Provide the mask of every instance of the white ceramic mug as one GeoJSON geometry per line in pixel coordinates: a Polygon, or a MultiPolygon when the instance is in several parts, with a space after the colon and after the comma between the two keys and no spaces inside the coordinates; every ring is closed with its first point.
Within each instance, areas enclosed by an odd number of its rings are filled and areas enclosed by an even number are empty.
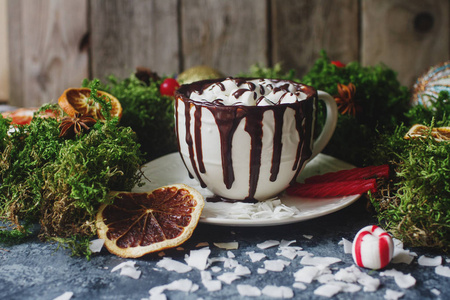
{"type": "Polygon", "coordinates": [[[202,90],[219,80],[204,80],[181,86],[175,94],[175,122],[179,151],[183,161],[190,175],[198,180],[202,186],[207,188],[220,198],[233,201],[262,201],[276,196],[294,182],[306,163],[324,149],[334,132],[337,121],[337,107],[333,98],[328,94],[303,84],[287,81],[305,94],[305,99],[293,103],[265,106],[219,105],[208,102],[202,102],[190,99],[191,93],[202,90]],[[314,127],[318,99],[325,101],[327,112],[326,121],[318,138],[314,141],[314,127]]]}

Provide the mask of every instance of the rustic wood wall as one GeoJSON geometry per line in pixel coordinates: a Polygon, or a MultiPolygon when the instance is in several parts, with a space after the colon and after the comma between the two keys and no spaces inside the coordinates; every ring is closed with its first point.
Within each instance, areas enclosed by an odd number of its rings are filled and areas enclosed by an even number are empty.
{"type": "Polygon", "coordinates": [[[450,56],[450,0],[127,0],[7,0],[8,19],[9,83],[9,99],[11,104],[22,106],[34,106],[57,99],[64,89],[70,86],[79,86],[83,78],[91,77],[103,78],[111,73],[121,77],[129,76],[137,66],[146,66],[162,74],[174,74],[192,66],[204,64],[217,68],[225,74],[232,75],[248,70],[249,66],[256,63],[267,66],[282,62],[285,69],[295,69],[300,77],[310,68],[322,48],[332,59],[346,62],[358,60],[365,65],[384,63],[398,72],[400,81],[408,86],[431,65],[448,60],[450,56]]]}

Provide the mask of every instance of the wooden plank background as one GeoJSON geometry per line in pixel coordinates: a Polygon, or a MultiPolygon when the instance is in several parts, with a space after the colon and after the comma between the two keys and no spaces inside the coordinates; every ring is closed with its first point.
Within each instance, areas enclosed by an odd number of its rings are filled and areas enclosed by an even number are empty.
{"type": "Polygon", "coordinates": [[[161,74],[175,74],[195,65],[210,65],[226,75],[233,75],[248,70],[255,62],[267,67],[281,62],[285,70],[295,69],[299,77],[309,70],[323,48],[333,60],[340,60],[345,63],[356,60],[365,65],[383,63],[397,71],[401,82],[408,86],[431,65],[450,60],[450,0],[218,0],[79,0],[75,1],[49,0],[0,0],[0,18],[7,12],[7,22],[0,22],[0,44],[6,43],[8,47],[0,47],[0,57],[9,57],[8,63],[0,64],[0,91],[10,90],[5,96],[0,92],[0,97],[7,97],[13,106],[35,106],[56,100],[65,88],[80,85],[83,78],[104,78],[111,74],[121,77],[129,76],[138,66],[148,67],[161,74]],[[8,31],[8,37],[2,37],[1,31],[8,31]]]}

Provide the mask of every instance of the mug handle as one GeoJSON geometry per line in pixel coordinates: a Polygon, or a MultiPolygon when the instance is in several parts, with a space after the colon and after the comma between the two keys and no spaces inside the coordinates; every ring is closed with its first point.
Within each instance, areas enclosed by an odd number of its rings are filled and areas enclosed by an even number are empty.
{"type": "Polygon", "coordinates": [[[338,116],[338,112],[337,105],[333,97],[327,93],[323,91],[317,91],[319,100],[324,101],[326,106],[326,120],[321,132],[318,138],[314,142],[312,150],[312,157],[311,155],[310,160],[312,159],[323,150],[328,143],[332,136],[335,130],[337,124],[338,116]]]}

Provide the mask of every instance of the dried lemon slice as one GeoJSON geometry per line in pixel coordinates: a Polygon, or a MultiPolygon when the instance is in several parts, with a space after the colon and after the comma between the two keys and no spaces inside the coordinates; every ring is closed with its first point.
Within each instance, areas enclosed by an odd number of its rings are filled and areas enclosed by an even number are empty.
{"type": "MultiPolygon", "coordinates": [[[[73,117],[77,113],[78,113],[84,116],[90,116],[97,120],[104,120],[105,118],[102,114],[101,109],[101,105],[97,102],[90,98],[91,90],[88,88],[70,88],[65,90],[58,100],[59,105],[69,116],[73,117]]],[[[97,93],[99,97],[105,97],[105,101],[110,101],[112,108],[110,112],[111,116],[121,118],[122,114],[122,108],[120,103],[118,99],[112,95],[103,91],[98,91],[97,93]]]]}
{"type": "Polygon", "coordinates": [[[114,199],[112,204],[101,206],[97,214],[97,229],[98,237],[105,240],[105,247],[112,253],[121,257],[130,258],[140,257],[146,254],[178,246],[190,238],[198,222],[205,203],[202,195],[196,190],[184,184],[175,184],[162,187],[147,193],[113,192],[114,199]]]}

